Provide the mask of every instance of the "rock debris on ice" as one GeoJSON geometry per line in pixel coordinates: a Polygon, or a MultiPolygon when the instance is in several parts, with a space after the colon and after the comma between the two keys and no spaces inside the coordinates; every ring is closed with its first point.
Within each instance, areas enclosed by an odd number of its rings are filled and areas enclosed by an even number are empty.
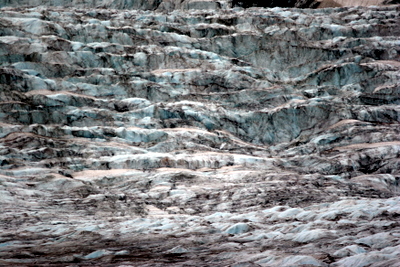
{"type": "MultiPolygon", "coordinates": [[[[0,0],[0,266],[11,266],[101,266],[398,266],[400,242],[400,106],[400,9],[399,5],[313,9],[267,8],[231,8],[231,1],[124,1],[38,1],[18,1],[19,5],[0,0]]],[[[332,1],[331,5],[347,5],[342,1],[332,1]]]]}

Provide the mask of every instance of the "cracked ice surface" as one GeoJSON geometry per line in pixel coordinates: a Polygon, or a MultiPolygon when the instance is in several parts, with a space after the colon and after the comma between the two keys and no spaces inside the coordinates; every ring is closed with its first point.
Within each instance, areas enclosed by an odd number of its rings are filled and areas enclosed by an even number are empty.
{"type": "Polygon", "coordinates": [[[165,11],[67,8],[63,7],[1,8],[0,24],[0,265],[13,266],[96,266],[386,266],[397,266],[400,250],[400,198],[399,194],[400,118],[400,55],[399,5],[374,7],[349,7],[337,9],[200,9],[165,11]]]}

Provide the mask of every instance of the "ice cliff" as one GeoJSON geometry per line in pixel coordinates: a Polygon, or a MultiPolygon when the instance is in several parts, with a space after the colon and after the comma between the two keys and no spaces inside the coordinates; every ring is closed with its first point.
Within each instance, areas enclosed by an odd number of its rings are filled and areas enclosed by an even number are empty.
{"type": "Polygon", "coordinates": [[[62,7],[65,1],[25,1],[32,5],[43,3],[50,6],[12,6],[12,1],[2,0],[0,14],[0,266],[383,266],[399,266],[400,246],[400,6],[346,7],[321,9],[261,8],[233,8],[225,1],[131,1],[131,6],[124,6],[128,1],[104,1],[98,6],[85,7],[86,1],[80,1],[76,7],[62,7]],[[156,9],[145,7],[139,3],[158,4],[156,9]]]}

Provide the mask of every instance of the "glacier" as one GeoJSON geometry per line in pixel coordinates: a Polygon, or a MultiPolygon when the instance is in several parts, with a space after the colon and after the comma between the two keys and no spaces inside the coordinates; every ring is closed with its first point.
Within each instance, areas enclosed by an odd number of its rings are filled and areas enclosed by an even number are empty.
{"type": "Polygon", "coordinates": [[[292,8],[232,7],[229,1],[37,1],[28,0],[15,3],[0,1],[0,256],[1,266],[376,266],[399,266],[400,248],[400,11],[399,4],[309,9],[292,8]]]}

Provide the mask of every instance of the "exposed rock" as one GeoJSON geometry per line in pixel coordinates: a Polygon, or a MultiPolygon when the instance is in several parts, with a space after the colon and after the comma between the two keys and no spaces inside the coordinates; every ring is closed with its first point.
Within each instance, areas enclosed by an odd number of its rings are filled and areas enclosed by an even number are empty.
{"type": "MultiPolygon", "coordinates": [[[[14,7],[7,1],[0,2],[0,21],[0,197],[2,212],[0,216],[0,266],[65,266],[75,264],[85,266],[368,266],[398,266],[400,239],[400,93],[400,6],[348,7],[320,9],[260,8],[231,8],[228,1],[96,1],[69,1],[61,1],[40,2],[54,6],[14,7]]],[[[36,5],[31,0],[19,4],[36,5]]]]}

